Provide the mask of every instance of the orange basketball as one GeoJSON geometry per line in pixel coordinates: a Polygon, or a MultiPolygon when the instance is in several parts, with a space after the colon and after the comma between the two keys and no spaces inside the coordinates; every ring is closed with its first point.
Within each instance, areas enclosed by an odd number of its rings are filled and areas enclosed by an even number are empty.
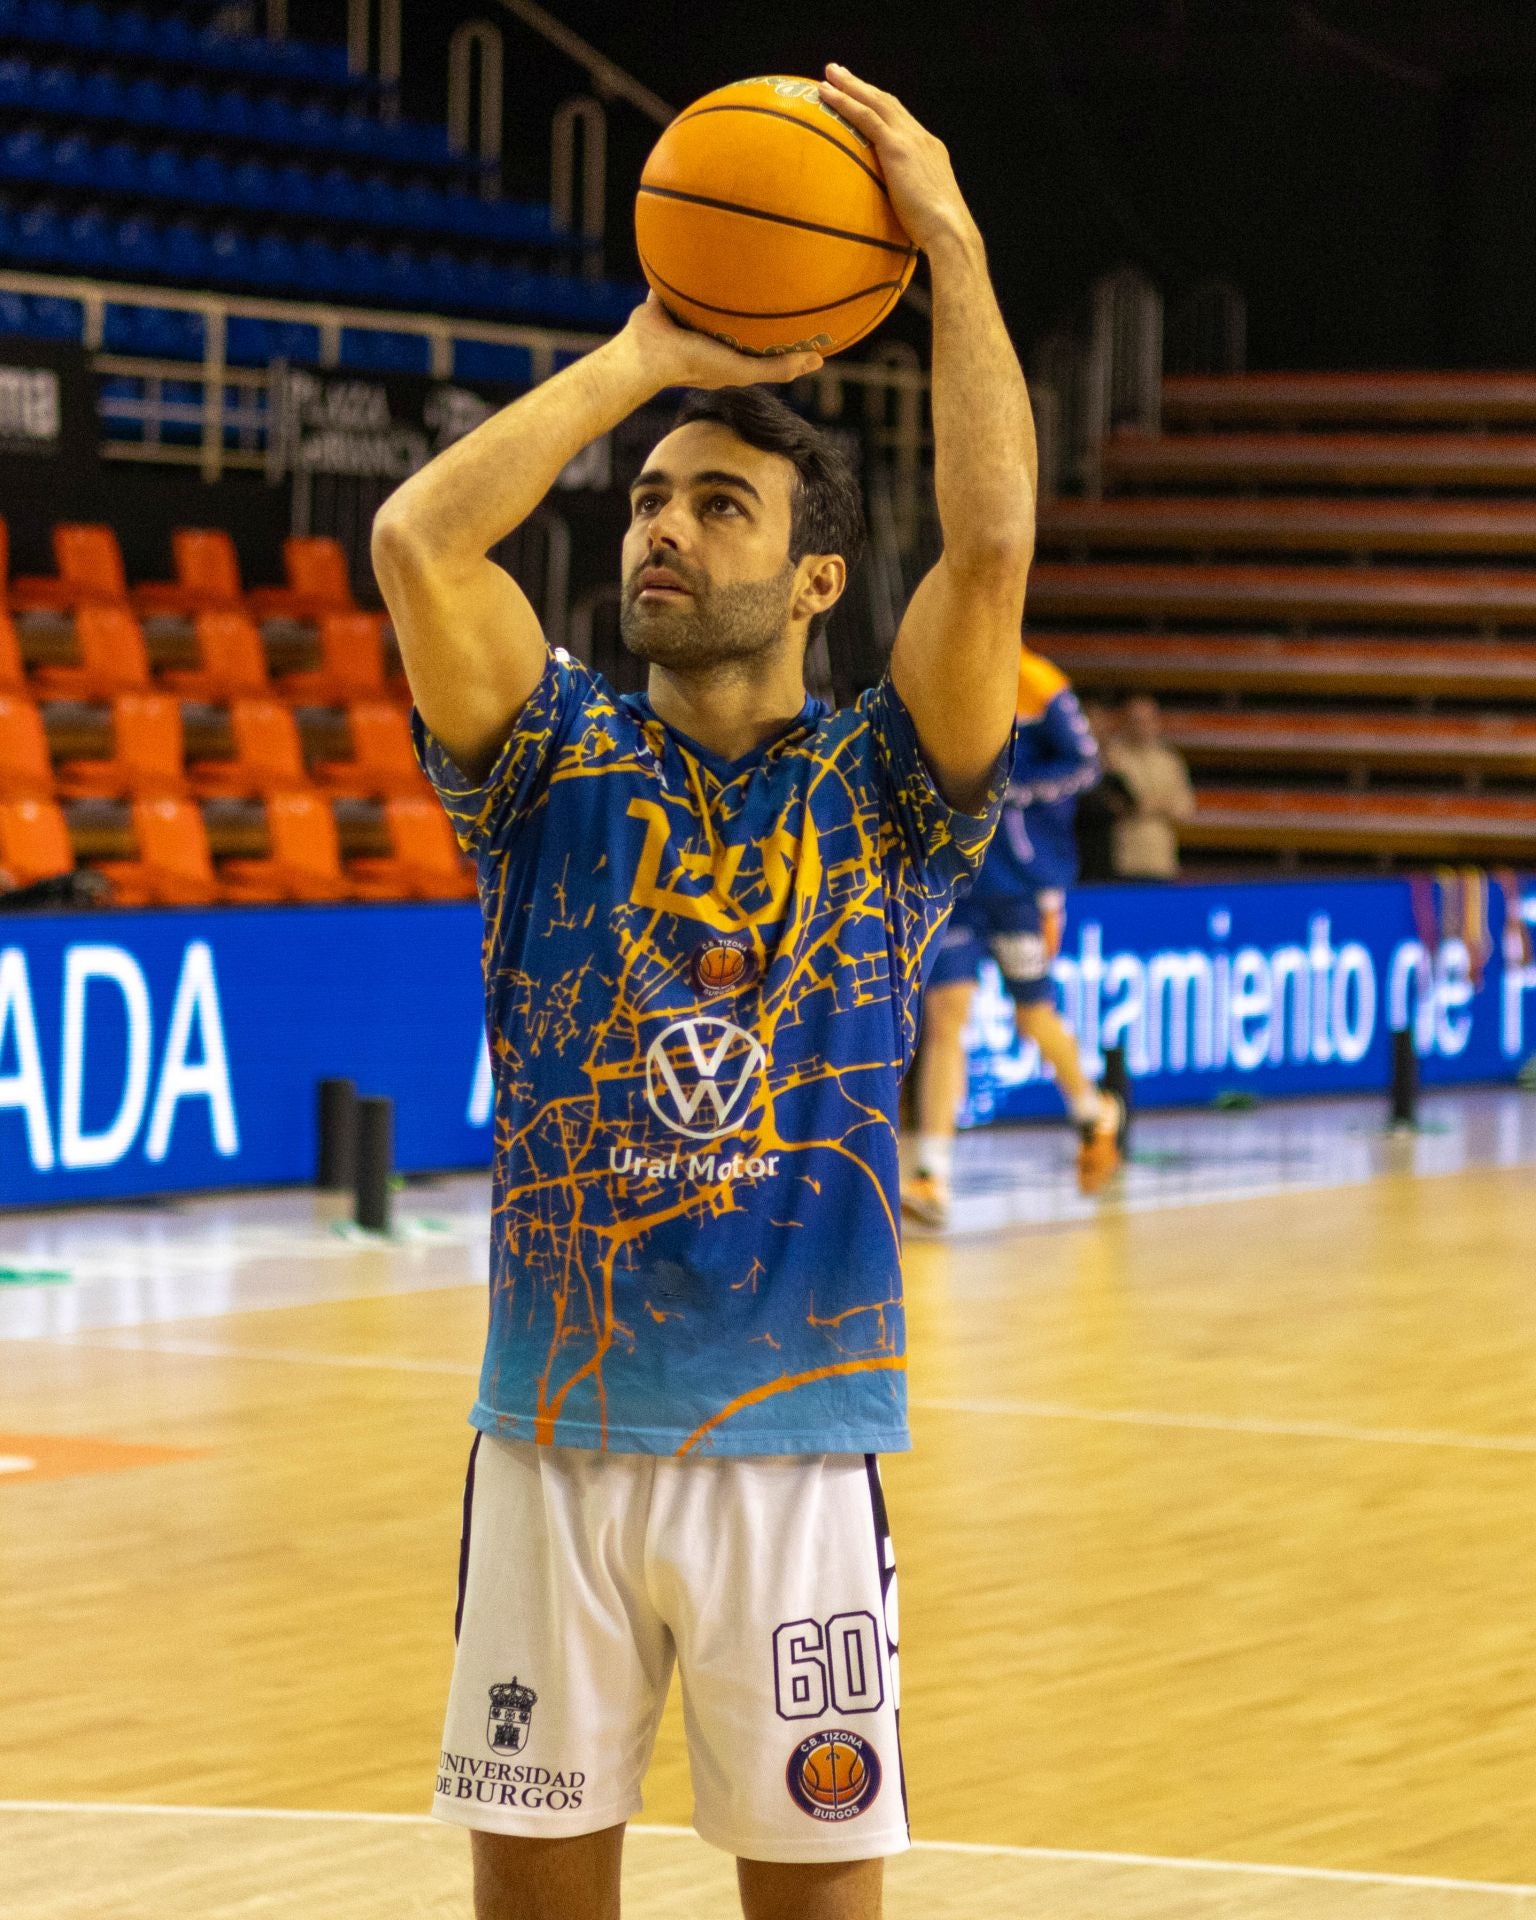
{"type": "Polygon", "coordinates": [[[697,100],[667,127],[645,164],[636,204],[636,237],[642,269],[659,298],[679,321],[755,354],[772,354],[813,348],[825,355],[839,352],[868,333],[890,312],[912,275],[917,251],[895,217],[873,146],[821,100],[816,81],[771,75],[730,84],[697,100]]]}
{"type": "Polygon", "coordinates": [[[864,1760],[856,1751],[844,1745],[828,1742],[814,1748],[802,1761],[801,1784],[808,1798],[820,1806],[831,1808],[845,1805],[859,1797],[866,1783],[867,1774],[864,1760]]]}

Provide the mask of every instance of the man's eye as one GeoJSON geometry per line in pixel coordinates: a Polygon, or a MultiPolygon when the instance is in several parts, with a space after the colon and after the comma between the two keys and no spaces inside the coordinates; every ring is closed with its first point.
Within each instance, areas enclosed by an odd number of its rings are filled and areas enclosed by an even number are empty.
{"type": "Polygon", "coordinates": [[[634,513],[638,515],[654,511],[658,503],[658,497],[654,494],[643,494],[636,497],[633,507],[634,513]]]}
{"type": "Polygon", "coordinates": [[[733,497],[721,494],[713,497],[707,502],[707,509],[712,512],[718,511],[739,512],[738,504],[733,497]]]}

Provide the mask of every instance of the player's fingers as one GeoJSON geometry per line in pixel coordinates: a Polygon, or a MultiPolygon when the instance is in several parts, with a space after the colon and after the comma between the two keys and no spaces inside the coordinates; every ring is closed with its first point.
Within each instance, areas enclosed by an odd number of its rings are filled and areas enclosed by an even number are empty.
{"type": "Polygon", "coordinates": [[[826,72],[829,81],[842,92],[879,113],[882,118],[888,118],[893,110],[900,111],[900,104],[895,97],[861,78],[845,67],[834,62],[827,65],[826,72]]]}
{"type": "Polygon", "coordinates": [[[860,132],[872,137],[886,128],[887,122],[878,111],[828,80],[820,83],[821,98],[860,132]]]}
{"type": "Polygon", "coordinates": [[[823,364],[822,356],[814,351],[793,354],[771,355],[754,360],[755,380],[763,383],[784,384],[818,371],[823,364]]]}

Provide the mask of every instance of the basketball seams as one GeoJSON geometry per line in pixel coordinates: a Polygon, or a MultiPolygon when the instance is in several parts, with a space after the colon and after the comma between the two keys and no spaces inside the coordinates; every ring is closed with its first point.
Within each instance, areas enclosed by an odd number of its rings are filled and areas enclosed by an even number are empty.
{"type": "Polygon", "coordinates": [[[678,189],[658,187],[641,183],[639,195],[701,206],[875,248],[883,251],[897,254],[904,259],[914,258],[918,250],[910,244],[904,246],[878,237],[831,226],[678,189]]]}
{"type": "Polygon", "coordinates": [[[888,200],[889,192],[884,177],[828,130],[814,125],[799,116],[781,109],[733,102],[723,102],[715,105],[696,107],[685,112],[671,125],[679,126],[706,115],[725,113],[750,113],[784,121],[800,130],[827,141],[856,166],[873,182],[888,200]]]}
{"type": "Polygon", "coordinates": [[[668,282],[642,252],[640,256],[643,270],[665,290],[694,307],[726,317],[760,320],[797,319],[827,312],[890,289],[893,295],[881,310],[881,317],[887,312],[906,285],[905,279],[879,281],[843,296],[819,302],[814,306],[800,309],[763,311],[717,306],[668,282]]]}

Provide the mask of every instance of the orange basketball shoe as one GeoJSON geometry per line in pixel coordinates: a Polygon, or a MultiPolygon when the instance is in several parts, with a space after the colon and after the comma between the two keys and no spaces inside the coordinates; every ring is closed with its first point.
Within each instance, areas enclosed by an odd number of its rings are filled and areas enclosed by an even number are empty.
{"type": "Polygon", "coordinates": [[[901,1206],[904,1214],[918,1224],[935,1229],[943,1229],[949,1222],[951,1199],[949,1183],[938,1176],[919,1170],[901,1185],[901,1206]]]}
{"type": "Polygon", "coordinates": [[[1101,1089],[1099,1113],[1095,1120],[1081,1126],[1077,1168],[1080,1190],[1085,1194],[1094,1194],[1100,1191],[1120,1168],[1126,1116],[1125,1107],[1120,1095],[1101,1089]]]}

